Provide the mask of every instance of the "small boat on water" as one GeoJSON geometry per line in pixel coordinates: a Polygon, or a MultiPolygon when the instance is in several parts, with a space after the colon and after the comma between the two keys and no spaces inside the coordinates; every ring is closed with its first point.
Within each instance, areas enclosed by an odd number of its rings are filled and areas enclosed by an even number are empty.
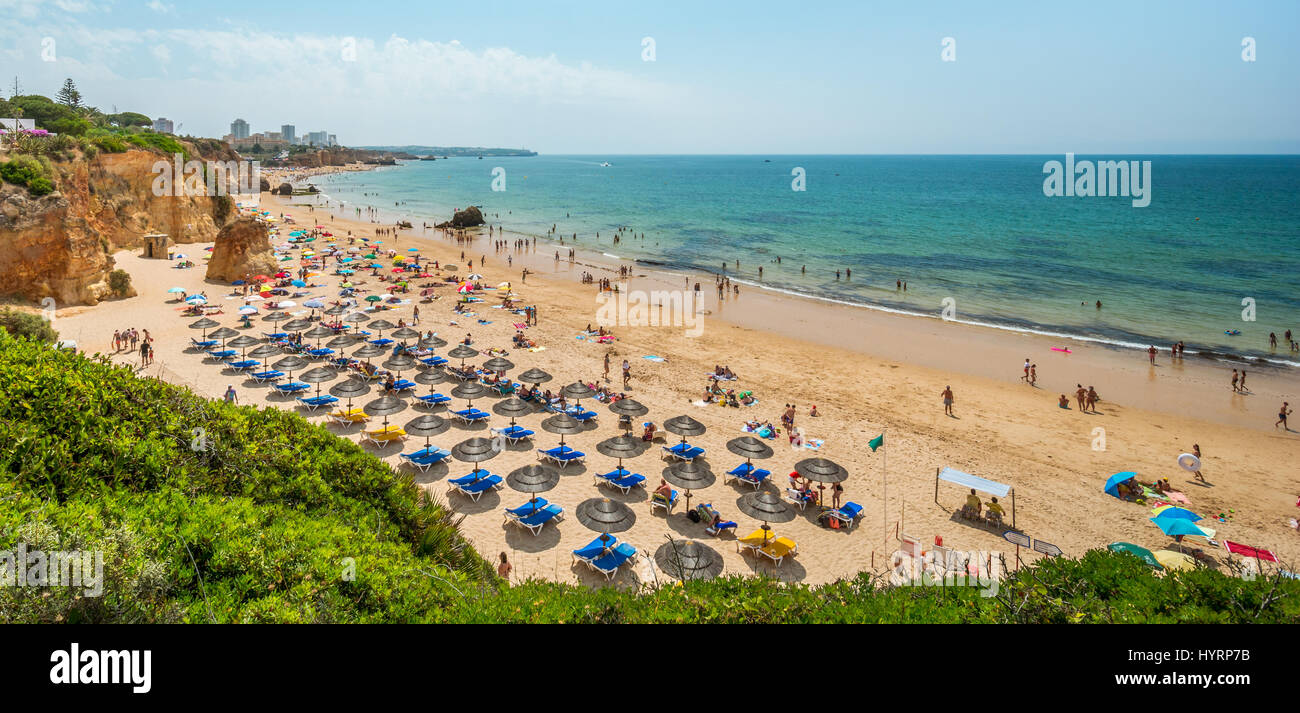
{"type": "Polygon", "coordinates": [[[599,165],[602,167],[611,167],[611,164],[608,162],[603,162],[599,165]]]}

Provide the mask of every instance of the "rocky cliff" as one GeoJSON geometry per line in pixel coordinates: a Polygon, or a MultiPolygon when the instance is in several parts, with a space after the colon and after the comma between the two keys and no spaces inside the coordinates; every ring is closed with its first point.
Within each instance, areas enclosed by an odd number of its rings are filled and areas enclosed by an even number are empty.
{"type": "MultiPolygon", "coordinates": [[[[155,163],[171,157],[146,150],[133,150],[122,153],[101,153],[91,160],[81,156],[74,160],[54,163],[56,191],[39,199],[31,197],[25,189],[7,184],[0,187],[0,297],[16,297],[33,301],[52,296],[60,305],[94,304],[110,295],[106,277],[114,268],[111,254],[121,249],[141,247],[143,234],[166,233],[177,243],[210,242],[235,211],[229,197],[154,195],[155,163]]],[[[226,155],[200,156],[192,145],[192,158],[226,160],[226,155]]]]}
{"type": "Polygon", "coordinates": [[[213,251],[207,267],[206,277],[211,280],[230,282],[241,280],[260,274],[271,275],[279,270],[278,264],[271,248],[267,224],[250,217],[243,217],[226,224],[216,236],[213,251]]]}
{"type": "Polygon", "coordinates": [[[478,226],[485,224],[485,221],[481,212],[477,206],[469,206],[468,208],[454,212],[452,220],[447,222],[437,224],[437,228],[460,228],[478,226]]]}

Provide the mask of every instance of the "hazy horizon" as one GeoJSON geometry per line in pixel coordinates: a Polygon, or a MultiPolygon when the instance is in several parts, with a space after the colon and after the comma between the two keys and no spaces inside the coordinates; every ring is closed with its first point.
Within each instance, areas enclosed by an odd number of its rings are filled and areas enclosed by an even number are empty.
{"type": "MultiPolygon", "coordinates": [[[[441,7],[404,2],[381,7],[322,2],[307,8],[235,0],[213,5],[152,0],[0,0],[0,18],[10,30],[0,45],[0,56],[27,93],[54,95],[65,78],[74,78],[86,102],[105,111],[135,111],[176,121],[177,133],[222,137],[236,117],[249,121],[252,131],[328,131],[348,146],[424,144],[447,146],[522,147],[549,154],[700,155],[1033,155],[1042,154],[1281,155],[1300,153],[1300,4],[1277,1],[1230,7],[1211,2],[1096,3],[1082,8],[1012,2],[993,8],[944,1],[918,8],[836,2],[806,7],[774,2],[701,4],[672,2],[618,8],[592,2],[552,9],[512,1],[441,7]]],[[[6,97],[14,76],[1,80],[6,97]]]]}

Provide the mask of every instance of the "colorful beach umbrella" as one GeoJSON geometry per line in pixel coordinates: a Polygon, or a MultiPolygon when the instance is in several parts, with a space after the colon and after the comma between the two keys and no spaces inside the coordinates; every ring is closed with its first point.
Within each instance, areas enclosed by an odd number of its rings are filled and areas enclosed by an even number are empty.
{"type": "Polygon", "coordinates": [[[1124,552],[1137,557],[1150,566],[1156,569],[1162,569],[1162,565],[1156,559],[1151,551],[1147,549],[1131,543],[1123,542],[1117,542],[1107,545],[1108,549],[1115,552],[1124,552]]]}
{"type": "Polygon", "coordinates": [[[1125,471],[1114,474],[1108,478],[1104,487],[1104,492],[1115,497],[1119,497],[1117,486],[1121,483],[1137,476],[1137,472],[1125,471]]]}
{"type": "Polygon", "coordinates": [[[1157,518],[1179,518],[1195,522],[1202,520],[1203,518],[1197,514],[1187,509],[1170,505],[1154,508],[1153,513],[1157,518]]]}
{"type": "Polygon", "coordinates": [[[1190,520],[1174,517],[1163,517],[1159,518],[1149,518],[1163,533],[1170,536],[1182,536],[1192,535],[1210,538],[1211,534],[1190,520]]]}
{"type": "Polygon", "coordinates": [[[1196,565],[1195,560],[1190,556],[1184,553],[1167,550],[1158,550],[1153,553],[1153,557],[1161,564],[1164,569],[1171,571],[1184,571],[1194,569],[1196,565]]]}

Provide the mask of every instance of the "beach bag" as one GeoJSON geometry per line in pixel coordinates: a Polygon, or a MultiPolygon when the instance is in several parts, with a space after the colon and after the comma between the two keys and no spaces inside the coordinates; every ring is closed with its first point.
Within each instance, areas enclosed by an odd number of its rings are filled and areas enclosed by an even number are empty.
{"type": "Polygon", "coordinates": [[[697,523],[700,522],[700,515],[696,510],[692,510],[687,513],[688,518],[693,522],[697,523]]]}
{"type": "Polygon", "coordinates": [[[840,530],[840,522],[838,519],[827,516],[827,525],[832,529],[840,530]]]}

